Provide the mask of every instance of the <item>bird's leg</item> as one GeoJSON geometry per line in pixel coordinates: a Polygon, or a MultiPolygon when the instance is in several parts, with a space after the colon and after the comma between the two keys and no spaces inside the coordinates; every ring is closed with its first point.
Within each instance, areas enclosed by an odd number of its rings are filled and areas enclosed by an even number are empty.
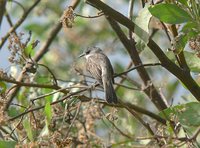
{"type": "Polygon", "coordinates": [[[91,83],[90,89],[93,90],[96,88],[97,85],[98,87],[99,83],[100,82],[96,81],[92,84],[91,83]]]}

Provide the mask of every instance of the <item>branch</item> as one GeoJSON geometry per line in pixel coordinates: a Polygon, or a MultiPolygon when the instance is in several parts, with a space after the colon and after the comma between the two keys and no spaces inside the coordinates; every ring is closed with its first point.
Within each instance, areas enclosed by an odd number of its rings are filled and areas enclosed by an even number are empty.
{"type": "MultiPolygon", "coordinates": [[[[51,33],[47,36],[49,36],[46,41],[43,45],[35,55],[33,58],[34,61],[38,62],[44,55],[49,49],[49,47],[61,29],[62,26],[60,22],[58,22],[52,29],[50,32],[51,33]]],[[[7,110],[9,106],[16,94],[20,88],[21,87],[17,87],[13,89],[9,94],[8,102],[7,103],[4,109],[5,110],[7,110]]],[[[73,0],[71,4],[73,9],[75,9],[80,1],[81,0],[73,0]]],[[[17,81],[22,81],[24,76],[24,73],[23,72],[18,76],[17,81]]]]}
{"type": "Polygon", "coordinates": [[[12,33],[22,24],[29,14],[33,9],[34,8],[38,5],[37,4],[42,0],[36,0],[32,6],[27,10],[24,12],[22,16],[12,28],[11,27],[7,34],[3,37],[2,38],[0,41],[0,50],[2,48],[6,40],[7,40],[11,33],[12,33]]]}
{"type": "Polygon", "coordinates": [[[72,127],[80,111],[81,106],[81,102],[78,103],[80,104],[78,104],[76,112],[72,121],[71,124],[70,124],[68,129],[67,129],[65,138],[67,138],[69,134],[70,130],[72,127]]]}
{"type": "MultiPolygon", "coordinates": [[[[127,105],[122,104],[122,106],[126,109],[140,122],[148,131],[152,136],[155,136],[155,134],[153,130],[151,129],[150,125],[141,118],[135,111],[130,109],[127,105]]],[[[159,141],[160,141],[157,137],[153,138],[156,140],[159,146],[163,146],[162,145],[159,141]]]]}
{"type": "Polygon", "coordinates": [[[0,0],[0,26],[1,28],[1,24],[5,10],[6,4],[6,0],[0,0]]]}
{"type": "MultiPolygon", "coordinates": [[[[149,85],[152,82],[147,72],[143,66],[142,66],[137,69],[137,70],[146,87],[146,88],[144,91],[145,93],[151,100],[159,110],[162,110],[167,108],[167,104],[162,97],[158,92],[153,84],[149,85]]],[[[137,51],[134,43],[132,43],[133,41],[128,40],[128,39],[124,33],[121,28],[116,21],[109,17],[107,17],[107,19],[109,22],[111,26],[116,33],[120,40],[127,50],[134,64],[138,66],[139,65],[143,65],[141,60],[137,51]]]]}
{"type": "MultiPolygon", "coordinates": [[[[103,101],[100,99],[99,98],[98,103],[99,103],[109,106],[115,107],[124,108],[125,106],[129,108],[129,110],[133,110],[140,113],[144,114],[154,119],[162,124],[166,125],[166,120],[155,114],[154,113],[140,107],[139,107],[136,105],[125,102],[125,103],[121,101],[120,102],[120,103],[115,105],[113,104],[108,104],[107,102],[103,101]]],[[[87,87],[89,88],[85,88],[73,93],[67,95],[63,97],[59,100],[52,102],[51,105],[58,104],[56,103],[62,102],[67,99],[71,97],[86,91],[91,88],[87,87]]],[[[26,111],[14,117],[9,119],[8,121],[12,121],[22,116],[24,116],[24,115],[34,111],[39,110],[45,107],[44,104],[43,106],[37,107],[26,111]]],[[[86,96],[85,96],[80,95],[76,97],[82,101],[90,101],[91,99],[86,97],[86,96]]]]}
{"type": "Polygon", "coordinates": [[[128,70],[118,74],[114,75],[114,77],[116,77],[127,74],[128,73],[131,71],[132,71],[141,67],[150,66],[157,66],[162,64],[158,63],[150,63],[148,64],[141,64],[129,69],[128,70]]]}
{"type": "Polygon", "coordinates": [[[136,25],[139,30],[139,31],[134,33],[136,33],[140,32],[144,35],[140,38],[144,41],[147,42],[147,45],[160,61],[163,67],[165,68],[179,79],[187,88],[199,102],[200,100],[200,88],[198,85],[191,76],[190,73],[180,68],[167,57],[162,50],[151,38],[147,41],[145,40],[150,37],[149,36],[148,33],[143,30],[133,22],[123,15],[117,11],[113,9],[101,1],[99,0],[88,0],[86,1],[90,3],[93,5],[97,8],[103,11],[105,15],[107,15],[113,19],[126,27],[134,32],[134,28],[136,25]]]}
{"type": "MultiPolygon", "coordinates": [[[[71,97],[72,96],[76,95],[89,89],[87,88],[80,90],[76,92],[70,94],[63,97],[59,100],[52,102],[51,105],[52,105],[62,102],[67,99],[71,97]]],[[[45,107],[45,105],[43,105],[38,107],[37,107],[26,111],[14,117],[9,119],[8,121],[12,121],[16,119],[29,113],[32,112],[39,110],[45,107]]]]}
{"type": "Polygon", "coordinates": [[[155,114],[154,113],[147,110],[138,106],[139,105],[135,105],[127,102],[120,101],[120,103],[116,105],[110,104],[104,101],[98,101],[98,102],[108,106],[118,107],[121,108],[125,108],[125,106],[132,110],[136,111],[137,112],[145,115],[150,117],[154,119],[160,123],[166,125],[166,120],[155,114]]]}
{"type": "Polygon", "coordinates": [[[27,83],[19,81],[13,80],[9,78],[4,78],[0,77],[0,81],[4,81],[10,83],[12,83],[18,85],[18,87],[24,86],[29,87],[45,88],[55,89],[57,89],[55,90],[62,88],[56,85],[53,85],[41,84],[27,83]]]}

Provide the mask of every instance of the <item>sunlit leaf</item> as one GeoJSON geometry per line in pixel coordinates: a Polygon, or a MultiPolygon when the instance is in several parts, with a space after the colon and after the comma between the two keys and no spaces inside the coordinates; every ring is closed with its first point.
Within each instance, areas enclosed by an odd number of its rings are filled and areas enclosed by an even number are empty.
{"type": "MultiPolygon", "coordinates": [[[[200,72],[200,58],[198,58],[196,54],[191,52],[185,51],[184,52],[184,53],[187,64],[192,72],[200,72]]],[[[170,60],[172,60],[173,62],[177,62],[174,60],[176,60],[173,52],[167,52],[166,54],[170,60]]]]}
{"type": "Polygon", "coordinates": [[[46,24],[42,23],[43,24],[39,23],[33,23],[31,24],[27,24],[25,27],[26,30],[28,31],[32,30],[31,31],[35,33],[33,34],[35,34],[42,38],[45,36],[45,32],[47,31],[49,26],[50,26],[50,24],[46,24]]]}
{"type": "Polygon", "coordinates": [[[5,92],[7,87],[5,83],[6,82],[0,81],[0,94],[5,92]]]}
{"type": "Polygon", "coordinates": [[[28,56],[32,53],[31,52],[33,49],[31,44],[28,44],[24,51],[25,57],[30,57],[28,56]]]}
{"type": "Polygon", "coordinates": [[[52,115],[50,102],[47,102],[45,106],[45,109],[44,109],[47,121],[48,125],[51,121],[52,115]]]}
{"type": "Polygon", "coordinates": [[[11,107],[13,106],[9,107],[8,114],[10,117],[13,117],[18,115],[19,113],[19,112],[16,107],[11,107]]]}
{"type": "Polygon", "coordinates": [[[189,0],[177,0],[177,1],[186,6],[188,6],[187,1],[189,0]]]}
{"type": "Polygon", "coordinates": [[[28,137],[30,141],[33,141],[33,133],[31,127],[30,121],[28,119],[24,119],[23,121],[23,125],[27,134],[28,137]]]}
{"type": "MultiPolygon", "coordinates": [[[[148,7],[146,7],[142,9],[141,10],[135,20],[135,22],[137,25],[135,26],[135,30],[134,30],[137,35],[140,39],[142,39],[143,42],[146,43],[148,42],[149,32],[149,23],[150,19],[152,16],[148,9],[148,7]]],[[[138,42],[139,39],[137,38],[136,42],[138,42]]]]}
{"type": "Polygon", "coordinates": [[[187,63],[189,67],[192,72],[200,72],[200,58],[197,57],[195,53],[193,53],[185,51],[186,52],[184,52],[187,63]]]}
{"type": "Polygon", "coordinates": [[[170,119],[175,116],[178,117],[179,121],[182,124],[180,125],[187,126],[199,126],[200,124],[200,112],[199,107],[200,109],[200,103],[196,102],[192,102],[190,103],[178,105],[171,107],[168,108],[161,112],[160,115],[165,118],[168,117],[166,118],[170,119]]]}
{"type": "Polygon", "coordinates": [[[184,10],[177,6],[178,5],[172,4],[159,4],[149,7],[149,10],[153,16],[157,17],[157,18],[166,23],[173,24],[179,24],[187,22],[192,20],[191,16],[184,10]]]}
{"type": "Polygon", "coordinates": [[[135,23],[146,32],[149,33],[149,23],[150,19],[152,16],[148,9],[147,5],[146,7],[145,7],[139,11],[138,15],[135,20],[135,23]]]}
{"type": "Polygon", "coordinates": [[[183,51],[188,41],[188,36],[184,34],[181,35],[176,38],[176,42],[174,44],[175,50],[173,51],[177,54],[178,54],[182,51],[183,51]]]}
{"type": "Polygon", "coordinates": [[[0,140],[0,148],[15,148],[15,146],[17,143],[18,142],[12,141],[6,141],[0,140]]]}

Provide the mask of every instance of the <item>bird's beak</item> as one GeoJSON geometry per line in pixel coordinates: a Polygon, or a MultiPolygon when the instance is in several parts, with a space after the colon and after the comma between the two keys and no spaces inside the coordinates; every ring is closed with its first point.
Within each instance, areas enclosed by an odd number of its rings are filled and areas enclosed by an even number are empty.
{"type": "Polygon", "coordinates": [[[81,53],[83,54],[79,55],[79,58],[85,56],[85,53],[81,53]]]}

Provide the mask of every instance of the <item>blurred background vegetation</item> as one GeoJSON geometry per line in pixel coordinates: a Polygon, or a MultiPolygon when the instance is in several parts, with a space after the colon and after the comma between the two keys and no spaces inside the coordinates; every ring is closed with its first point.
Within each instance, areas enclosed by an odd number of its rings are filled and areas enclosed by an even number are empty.
{"type": "MultiPolygon", "coordinates": [[[[2,18],[0,29],[1,44],[4,37],[8,34],[10,35],[0,48],[0,63],[1,73],[0,86],[1,90],[0,135],[0,146],[5,147],[111,147],[163,147],[167,146],[176,147],[189,147],[198,146],[200,118],[199,104],[195,98],[181,82],[161,65],[144,67],[151,79],[150,86],[152,82],[156,89],[162,97],[167,103],[169,108],[163,111],[159,110],[152,102],[148,95],[144,93],[145,86],[140,76],[136,70],[128,72],[127,75],[121,76],[115,78],[115,85],[117,96],[126,104],[110,105],[105,102],[102,87],[97,87],[94,91],[90,87],[94,81],[85,70],[84,60],[77,57],[89,46],[99,46],[109,58],[116,74],[122,73],[134,66],[129,54],[111,27],[105,16],[107,15],[98,16],[101,11],[82,0],[15,0],[1,1],[1,9],[5,8],[2,18]],[[67,18],[69,22],[68,27],[62,27],[62,16],[64,11],[69,13],[69,6],[73,6],[71,18],[67,18]],[[16,25],[21,18],[23,22],[10,34],[9,29],[16,25]],[[196,136],[190,141],[186,137],[196,136]],[[134,110],[138,107],[146,111],[134,110]],[[152,115],[159,116],[157,121],[152,115]],[[52,102],[59,101],[53,105],[52,102]],[[178,139],[181,137],[185,137],[185,139],[178,139]],[[31,11],[27,11],[32,6],[31,11]],[[62,91],[61,88],[67,88],[62,91]]],[[[185,56],[192,73],[193,77],[197,83],[200,81],[199,73],[200,69],[199,63],[198,52],[190,48],[189,41],[197,39],[199,45],[198,34],[200,29],[192,25],[187,28],[192,29],[196,28],[198,33],[187,38],[174,38],[170,41],[161,22],[162,18],[152,18],[151,13],[143,8],[144,3],[149,8],[151,2],[146,2],[138,0],[122,0],[112,1],[106,0],[105,3],[124,15],[128,17],[130,14],[130,6],[133,5],[132,19],[140,24],[144,24],[144,28],[149,26],[149,33],[154,41],[163,49],[163,51],[174,63],[177,62],[174,56],[173,48],[184,47],[185,56]]],[[[158,59],[149,48],[144,45],[137,36],[133,35],[136,40],[136,47],[143,64],[149,64],[159,63],[158,59]]],[[[172,4],[184,10],[182,0],[172,4]]],[[[186,33],[181,29],[185,25],[179,24],[176,27],[179,32],[186,33]]],[[[121,25],[123,31],[129,37],[129,29],[121,25]]],[[[191,3],[191,7],[199,7],[199,1],[194,1],[196,4],[191,3]]],[[[170,30],[169,24],[164,24],[167,28],[170,30]]],[[[185,0],[183,2],[190,3],[185,0]]],[[[189,24],[186,20],[185,24],[189,24]]]]}

